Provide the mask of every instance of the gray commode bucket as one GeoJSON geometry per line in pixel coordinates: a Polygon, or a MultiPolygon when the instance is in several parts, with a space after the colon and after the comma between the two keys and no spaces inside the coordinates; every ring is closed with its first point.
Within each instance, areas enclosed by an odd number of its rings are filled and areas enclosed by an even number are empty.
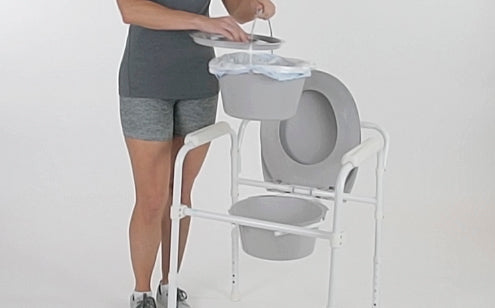
{"type": "Polygon", "coordinates": [[[209,63],[209,71],[218,78],[225,112],[229,115],[237,118],[253,120],[285,120],[293,117],[296,113],[306,78],[311,75],[310,65],[306,61],[289,58],[285,58],[275,55],[263,53],[254,53],[237,52],[239,53],[226,54],[213,59],[209,63]]]}
{"type": "Polygon", "coordinates": [[[224,110],[228,115],[239,118],[253,120],[283,120],[293,117],[296,113],[304,84],[305,78],[282,81],[276,80],[261,74],[246,73],[237,75],[223,75],[219,80],[224,110]]]}
{"type": "MultiPolygon", "coordinates": [[[[251,197],[234,203],[229,211],[231,215],[239,216],[304,227],[317,223],[323,220],[328,209],[318,201],[292,197],[266,195],[251,197]]],[[[242,246],[244,251],[251,256],[269,260],[291,260],[303,258],[311,254],[314,250],[316,238],[290,234],[277,234],[273,231],[269,230],[245,226],[240,226],[240,231],[242,246]]]]}

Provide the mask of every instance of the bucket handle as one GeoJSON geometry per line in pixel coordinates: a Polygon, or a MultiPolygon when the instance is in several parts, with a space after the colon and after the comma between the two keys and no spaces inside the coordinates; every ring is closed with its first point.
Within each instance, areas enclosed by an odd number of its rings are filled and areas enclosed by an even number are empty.
{"type": "MultiPolygon", "coordinates": [[[[260,14],[263,12],[262,9],[259,9],[256,13],[255,18],[252,25],[250,37],[250,42],[249,49],[251,54],[252,52],[252,46],[254,41],[253,40],[254,31],[256,24],[257,19],[259,19],[260,14]]],[[[270,37],[273,38],[273,31],[270,19],[267,19],[268,24],[270,32],[270,37]]],[[[271,51],[271,54],[273,54],[273,48],[271,51]]]]}
{"type": "MultiPolygon", "coordinates": [[[[261,19],[260,16],[263,12],[263,10],[262,9],[258,9],[255,15],[255,19],[253,20],[252,29],[251,33],[254,33],[254,29],[256,24],[256,20],[259,19],[261,19]]],[[[268,24],[270,32],[270,37],[274,38],[273,37],[273,32],[271,22],[271,21],[269,18],[265,20],[269,23],[268,24]]]]}
{"type": "MultiPolygon", "coordinates": [[[[320,227],[324,222],[324,220],[321,220],[321,221],[311,224],[303,227],[308,228],[312,229],[320,227]]],[[[288,233],[280,231],[274,231],[274,236],[277,237],[278,237],[290,234],[291,233],[288,233]]]]}

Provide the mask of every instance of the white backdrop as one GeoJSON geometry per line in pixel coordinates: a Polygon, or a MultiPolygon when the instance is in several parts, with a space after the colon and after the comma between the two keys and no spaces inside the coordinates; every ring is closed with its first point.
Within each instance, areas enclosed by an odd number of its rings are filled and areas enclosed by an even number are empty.
{"type": "MultiPolygon", "coordinates": [[[[349,1],[286,1],[276,1],[278,13],[272,22],[276,36],[287,41],[278,54],[310,60],[320,69],[335,75],[345,83],[356,100],[362,119],[378,123],[391,133],[392,144],[385,186],[386,216],[384,233],[383,307],[495,307],[495,269],[495,194],[493,189],[495,169],[495,60],[495,2],[487,0],[349,1]]],[[[117,86],[117,74],[127,30],[113,1],[92,0],[82,1],[55,0],[51,1],[3,1],[0,13],[0,188],[0,298],[2,306],[27,307],[123,307],[132,285],[127,242],[127,224],[134,199],[131,172],[119,125],[117,86]]],[[[228,226],[193,223],[190,243],[184,265],[183,280],[197,295],[196,302],[226,295],[228,288],[228,226]],[[220,271],[218,279],[206,278],[220,271]]],[[[344,266],[350,274],[340,287],[347,307],[363,307],[369,299],[368,256],[370,246],[371,210],[358,206],[345,212],[349,233],[348,261],[344,266]]],[[[194,202],[197,207],[219,209],[228,207],[228,188],[227,139],[214,143],[195,187],[194,202]]],[[[304,270],[299,272],[280,268],[270,275],[269,268],[247,259],[243,261],[247,267],[261,266],[266,288],[248,279],[246,296],[263,297],[273,283],[298,290],[294,272],[311,279],[316,287],[305,289],[305,295],[324,303],[325,280],[314,278],[326,267],[325,247],[320,244],[316,258],[301,262],[304,270]]],[[[259,175],[257,131],[253,128],[247,135],[246,174],[259,175]]],[[[362,172],[355,189],[365,192],[372,184],[372,177],[362,172]]],[[[212,4],[211,15],[218,16],[225,12],[217,0],[212,4]]],[[[227,117],[219,107],[218,119],[236,124],[240,121],[227,117]]],[[[268,31],[260,22],[259,32],[268,31]]],[[[266,297],[278,301],[270,291],[266,297]]]]}

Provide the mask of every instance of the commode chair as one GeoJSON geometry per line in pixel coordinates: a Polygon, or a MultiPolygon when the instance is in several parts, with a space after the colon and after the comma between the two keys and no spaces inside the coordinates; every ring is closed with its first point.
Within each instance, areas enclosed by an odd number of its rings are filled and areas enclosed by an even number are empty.
{"type": "Polygon", "coordinates": [[[220,122],[187,135],[175,162],[173,201],[171,209],[172,228],[168,307],[175,307],[178,276],[178,251],[180,219],[186,216],[196,217],[232,223],[232,300],[239,300],[239,257],[240,241],[245,252],[259,258],[273,260],[290,260],[304,257],[313,253],[315,238],[328,240],[330,247],[330,264],[327,308],[336,308],[336,302],[334,268],[339,264],[345,239],[341,216],[347,201],[366,203],[375,207],[373,281],[371,307],[379,307],[379,290],[380,240],[383,216],[382,195],[382,185],[389,144],[388,134],[375,124],[360,121],[355,103],[347,88],[335,77],[320,71],[313,71],[311,77],[306,80],[296,115],[290,119],[279,121],[261,121],[260,131],[261,149],[261,163],[264,181],[240,177],[240,151],[244,134],[249,121],[243,119],[237,133],[226,122],[220,122]],[[229,135],[231,140],[231,191],[232,206],[227,214],[188,208],[180,203],[183,162],[188,151],[224,135],[229,135]],[[373,196],[355,196],[351,191],[359,167],[366,160],[376,156],[376,188],[373,196]],[[238,200],[238,189],[240,185],[266,188],[270,194],[238,200]],[[319,230],[319,226],[326,215],[334,217],[331,230],[319,230]],[[361,130],[373,130],[372,136],[361,143],[361,130]],[[333,208],[327,212],[327,207],[320,203],[321,199],[333,201],[333,208]],[[287,213],[295,209],[291,215],[287,213]]]}

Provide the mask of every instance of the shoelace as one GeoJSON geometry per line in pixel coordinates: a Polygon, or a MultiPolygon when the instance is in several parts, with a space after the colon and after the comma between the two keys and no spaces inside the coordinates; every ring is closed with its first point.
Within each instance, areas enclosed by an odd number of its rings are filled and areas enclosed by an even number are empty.
{"type": "Polygon", "coordinates": [[[136,308],[156,308],[155,303],[152,297],[147,296],[147,294],[143,294],[143,296],[142,300],[139,300],[136,308]]]}

